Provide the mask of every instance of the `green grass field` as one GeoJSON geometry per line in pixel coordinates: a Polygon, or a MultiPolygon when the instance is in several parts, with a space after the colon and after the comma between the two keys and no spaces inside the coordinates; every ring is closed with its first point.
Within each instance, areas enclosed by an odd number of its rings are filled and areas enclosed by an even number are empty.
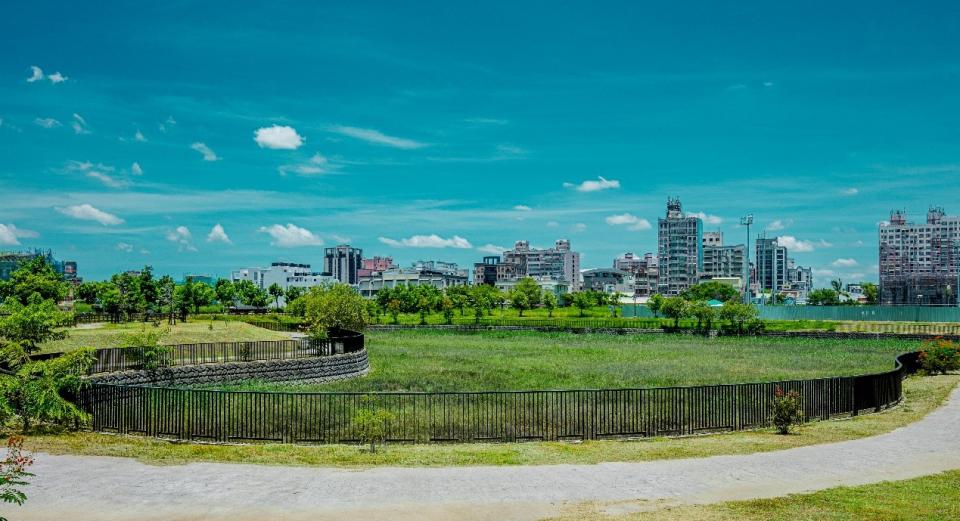
{"type": "Polygon", "coordinates": [[[522,331],[455,332],[432,330],[369,331],[367,338],[371,367],[369,376],[325,384],[298,384],[249,381],[217,388],[312,391],[451,391],[646,387],[765,381],[859,374],[893,368],[895,354],[917,349],[920,342],[888,340],[853,341],[751,337],[726,337],[710,339],[691,335],[628,335],[553,333],[522,331]]]}
{"type": "MultiPolygon", "coordinates": [[[[193,321],[169,326],[162,324],[161,328],[169,329],[160,341],[165,344],[179,344],[205,342],[267,340],[281,340],[291,338],[287,334],[270,331],[237,321],[193,321]]],[[[47,342],[41,345],[41,352],[52,352],[67,351],[83,347],[105,348],[112,347],[122,347],[127,345],[126,337],[143,329],[154,329],[152,323],[137,323],[86,325],[68,329],[68,338],[47,342]]]]}
{"type": "MultiPolygon", "coordinates": [[[[840,487],[809,494],[792,495],[780,498],[730,502],[712,505],[677,507],[633,514],[607,515],[598,512],[599,508],[593,505],[581,505],[569,514],[559,517],[557,521],[678,521],[684,520],[715,521],[814,521],[829,520],[874,521],[943,521],[960,519],[960,470],[902,481],[885,482],[857,487],[840,487]]],[[[629,506],[629,502],[620,506],[629,506]]]]}

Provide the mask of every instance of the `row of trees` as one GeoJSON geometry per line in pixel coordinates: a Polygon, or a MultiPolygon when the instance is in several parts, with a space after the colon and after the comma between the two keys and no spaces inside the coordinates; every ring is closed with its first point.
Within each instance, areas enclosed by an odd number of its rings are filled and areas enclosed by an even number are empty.
{"type": "Polygon", "coordinates": [[[740,301],[741,294],[732,286],[714,281],[708,281],[689,288],[680,295],[673,297],[665,297],[659,294],[653,295],[648,301],[647,306],[655,317],[663,316],[674,321],[673,328],[679,329],[681,320],[696,320],[696,330],[711,331],[716,320],[724,321],[739,334],[764,327],[758,319],[758,312],[755,306],[740,301]],[[710,301],[722,302],[719,306],[711,305],[710,301]]]}

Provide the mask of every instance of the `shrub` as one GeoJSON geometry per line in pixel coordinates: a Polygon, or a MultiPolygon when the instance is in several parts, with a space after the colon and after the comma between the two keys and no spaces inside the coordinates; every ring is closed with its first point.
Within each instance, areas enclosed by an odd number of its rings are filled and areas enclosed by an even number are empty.
{"type": "Polygon", "coordinates": [[[171,348],[160,344],[162,338],[170,329],[154,327],[153,330],[142,328],[139,332],[126,335],[124,340],[128,347],[126,353],[128,358],[135,362],[139,369],[151,371],[168,366],[170,362],[171,348]]]}
{"type": "MultiPolygon", "coordinates": [[[[26,494],[19,488],[28,484],[26,478],[34,475],[25,470],[34,462],[31,455],[23,451],[23,437],[13,436],[7,440],[7,454],[0,462],[0,502],[21,505],[27,500],[26,494]]],[[[0,521],[7,521],[1,515],[0,521]]]]}
{"type": "Polygon", "coordinates": [[[791,426],[799,424],[803,421],[803,414],[802,401],[800,395],[795,391],[785,392],[782,388],[778,386],[775,391],[773,403],[773,423],[777,430],[778,434],[785,435],[789,433],[791,426]]]}
{"type": "Polygon", "coordinates": [[[369,445],[371,453],[375,453],[377,443],[384,444],[386,437],[389,423],[394,420],[394,415],[385,409],[373,407],[362,407],[356,411],[353,422],[357,430],[358,436],[361,442],[369,445]]]}
{"type": "Polygon", "coordinates": [[[919,354],[919,361],[921,369],[925,374],[945,374],[950,371],[960,369],[960,346],[949,340],[941,338],[937,338],[932,341],[926,342],[919,354]]]}

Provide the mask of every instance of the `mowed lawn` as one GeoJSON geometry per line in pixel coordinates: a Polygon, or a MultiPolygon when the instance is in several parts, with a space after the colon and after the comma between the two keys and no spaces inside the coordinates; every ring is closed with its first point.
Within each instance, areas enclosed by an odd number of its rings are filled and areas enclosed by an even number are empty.
{"type": "Polygon", "coordinates": [[[670,386],[763,381],[860,374],[893,368],[895,354],[918,349],[920,342],[893,340],[847,341],[815,339],[745,338],[707,338],[689,335],[627,335],[554,333],[515,331],[464,332],[402,330],[369,332],[366,337],[371,369],[368,376],[324,384],[299,384],[250,381],[227,385],[219,384],[217,388],[313,391],[454,391],[600,388],[670,386]]]}
{"type": "MultiPolygon", "coordinates": [[[[238,321],[198,321],[194,322],[179,322],[173,326],[162,323],[159,327],[168,331],[161,339],[162,344],[180,344],[206,342],[242,341],[263,340],[281,340],[291,338],[288,334],[271,331],[238,321]]],[[[126,337],[144,330],[153,330],[158,327],[151,323],[136,322],[119,324],[89,324],[67,329],[68,335],[65,339],[47,342],[41,345],[41,352],[52,352],[67,351],[83,347],[105,348],[112,347],[123,347],[129,344],[126,337]]]]}

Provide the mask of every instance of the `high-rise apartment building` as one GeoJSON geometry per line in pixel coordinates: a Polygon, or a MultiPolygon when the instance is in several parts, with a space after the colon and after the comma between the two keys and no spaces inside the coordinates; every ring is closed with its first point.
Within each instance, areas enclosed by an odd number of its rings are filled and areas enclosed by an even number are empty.
{"type": "Polygon", "coordinates": [[[510,265],[516,265],[517,277],[528,276],[536,278],[542,278],[547,277],[568,283],[571,291],[578,291],[580,287],[580,254],[571,250],[570,242],[564,238],[556,241],[553,248],[543,249],[530,248],[528,241],[516,241],[514,249],[504,252],[502,264],[506,267],[510,265]]]}
{"type": "Polygon", "coordinates": [[[743,244],[731,245],[723,245],[723,232],[704,232],[703,237],[703,267],[700,275],[700,279],[715,279],[722,278],[726,279],[739,278],[742,283],[746,276],[746,248],[743,244]]]}
{"type": "Polygon", "coordinates": [[[787,288],[788,278],[787,274],[788,268],[788,252],[786,247],[780,246],[776,238],[767,238],[760,236],[757,240],[755,246],[755,281],[759,290],[776,294],[787,288]]]}
{"type": "Polygon", "coordinates": [[[880,305],[939,305],[958,306],[958,259],[960,251],[960,217],[946,216],[942,207],[929,208],[925,224],[906,221],[906,214],[901,211],[891,212],[890,221],[879,225],[880,305]]]}
{"type": "Polygon", "coordinates": [[[362,250],[358,248],[353,248],[348,245],[339,245],[335,247],[325,248],[324,259],[324,272],[344,283],[349,284],[356,284],[358,281],[358,270],[360,269],[362,260],[362,250]]]}
{"type": "Polygon", "coordinates": [[[697,217],[684,215],[679,198],[669,198],[667,204],[666,217],[658,219],[658,257],[659,269],[658,292],[664,295],[678,295],[691,286],[697,284],[703,265],[703,240],[702,221],[697,217]]]}
{"type": "Polygon", "coordinates": [[[361,259],[361,266],[358,270],[358,277],[368,277],[395,267],[392,257],[384,257],[376,256],[372,258],[361,259]]]}

